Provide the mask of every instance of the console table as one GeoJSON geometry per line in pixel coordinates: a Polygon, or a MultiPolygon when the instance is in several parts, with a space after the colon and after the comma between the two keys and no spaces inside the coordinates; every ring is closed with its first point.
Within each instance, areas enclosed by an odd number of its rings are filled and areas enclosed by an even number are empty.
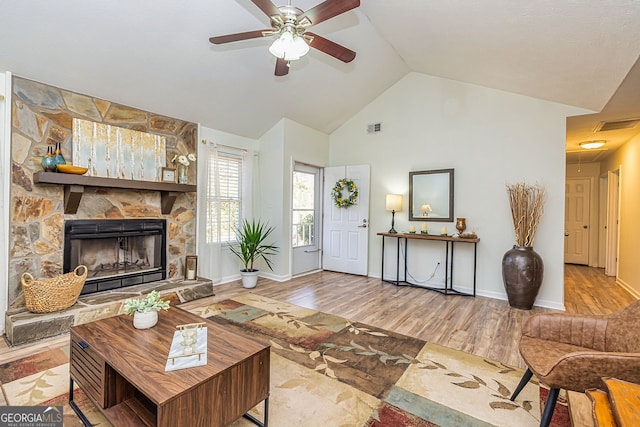
{"type": "Polygon", "coordinates": [[[480,238],[462,238],[447,236],[401,233],[391,233],[385,232],[376,234],[382,237],[382,249],[381,280],[399,286],[411,286],[423,288],[439,292],[445,295],[452,295],[476,296],[476,275],[477,253],[477,244],[480,238]],[[408,240],[425,243],[430,242],[444,242],[445,246],[445,282],[443,287],[435,287],[412,283],[407,280],[408,240]],[[473,244],[473,293],[468,293],[457,290],[453,286],[454,256],[454,248],[456,243],[473,244]],[[396,281],[384,280],[385,238],[392,238],[397,239],[396,266],[396,281]],[[400,251],[404,240],[404,270],[403,279],[400,281],[400,251]]]}
{"type": "Polygon", "coordinates": [[[212,322],[176,307],[171,307],[169,311],[159,313],[159,321],[153,328],[142,330],[134,329],[131,316],[122,315],[71,327],[70,382],[69,402],[85,426],[92,426],[73,399],[73,384],[75,380],[90,399],[114,426],[162,426],[167,427],[226,426],[244,415],[258,425],[267,426],[270,365],[270,346],[234,332],[212,322]],[[176,325],[205,322],[207,328],[207,365],[166,372],[165,367],[176,325]],[[261,401],[265,402],[264,423],[245,413],[261,401]]]}

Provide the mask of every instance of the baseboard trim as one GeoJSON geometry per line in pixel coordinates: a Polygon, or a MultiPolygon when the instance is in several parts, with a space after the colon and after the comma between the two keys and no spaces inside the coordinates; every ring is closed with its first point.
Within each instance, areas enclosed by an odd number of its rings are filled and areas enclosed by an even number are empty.
{"type": "Polygon", "coordinates": [[[616,284],[624,289],[637,299],[640,299],[640,292],[639,292],[627,283],[621,279],[620,278],[616,278],[616,284]]]}
{"type": "MultiPolygon", "coordinates": [[[[476,296],[484,297],[506,301],[508,300],[506,293],[502,292],[476,289],[476,296]]],[[[536,300],[534,306],[548,308],[561,311],[566,311],[564,304],[546,300],[536,300]]],[[[473,287],[460,286],[454,286],[457,290],[468,293],[473,293],[473,287]]],[[[368,277],[376,278],[380,278],[380,275],[370,273],[368,277]]],[[[442,286],[442,283],[431,283],[427,282],[426,285],[442,286]]],[[[385,280],[394,281],[396,276],[385,278],[385,280]]]]}

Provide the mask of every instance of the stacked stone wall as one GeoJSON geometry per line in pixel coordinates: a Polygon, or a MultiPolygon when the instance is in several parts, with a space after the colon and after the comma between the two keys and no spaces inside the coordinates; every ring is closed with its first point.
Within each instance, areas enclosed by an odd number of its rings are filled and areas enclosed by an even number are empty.
{"type": "MultiPolygon", "coordinates": [[[[60,142],[63,154],[69,164],[72,158],[72,125],[73,117],[159,135],[166,137],[166,157],[169,162],[176,154],[197,153],[197,124],[160,115],[15,76],[12,82],[13,93],[11,154],[12,170],[10,220],[10,266],[8,284],[10,309],[24,307],[20,278],[25,271],[37,278],[53,277],[62,273],[62,253],[64,223],[65,219],[160,218],[167,219],[167,248],[168,278],[178,277],[183,274],[184,256],[195,253],[196,193],[183,193],[177,198],[171,213],[165,216],[161,212],[160,193],[155,191],[114,189],[85,187],[85,192],[76,215],[64,214],[63,186],[33,183],[33,173],[42,170],[40,162],[48,147],[60,142]]],[[[196,184],[196,164],[189,167],[189,183],[196,184]]]]}

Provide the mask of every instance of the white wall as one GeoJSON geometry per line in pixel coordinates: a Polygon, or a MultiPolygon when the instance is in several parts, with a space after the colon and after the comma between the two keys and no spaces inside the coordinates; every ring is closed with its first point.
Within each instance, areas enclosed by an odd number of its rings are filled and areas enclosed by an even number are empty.
{"type": "Polygon", "coordinates": [[[292,274],[292,257],[291,253],[292,237],[292,200],[293,194],[292,179],[294,162],[298,162],[320,167],[327,166],[329,161],[329,136],[324,133],[300,124],[289,119],[285,119],[285,135],[284,154],[285,164],[283,186],[285,193],[283,204],[282,230],[284,234],[282,241],[283,258],[287,260],[288,267],[288,279],[292,274]]]}
{"type": "Polygon", "coordinates": [[[326,166],[328,161],[329,145],[329,139],[328,135],[285,118],[276,125],[260,138],[260,168],[261,174],[259,191],[262,196],[261,218],[276,226],[274,233],[275,244],[280,248],[277,256],[273,257],[274,263],[274,272],[262,267],[261,275],[277,280],[286,280],[291,278],[291,199],[292,189],[291,179],[294,161],[302,162],[317,166],[326,166]]]}
{"type": "Polygon", "coordinates": [[[219,252],[213,251],[210,245],[206,245],[205,238],[206,204],[205,204],[207,181],[207,166],[208,146],[202,142],[204,140],[227,146],[246,150],[257,153],[260,143],[256,140],[216,130],[200,126],[199,130],[198,147],[198,189],[197,241],[199,261],[198,266],[198,276],[209,278],[218,283],[223,283],[239,279],[241,264],[235,255],[231,253],[226,245],[219,246],[219,252]]]}
{"type": "MultiPolygon", "coordinates": [[[[384,209],[385,193],[398,193],[406,196],[403,211],[396,215],[396,230],[407,230],[409,225],[407,217],[408,175],[410,171],[455,168],[455,217],[467,217],[468,230],[476,230],[481,240],[478,247],[478,294],[506,299],[501,273],[501,261],[504,254],[513,245],[515,238],[504,184],[524,180],[531,183],[540,182],[547,186],[545,210],[535,241],[535,249],[543,258],[545,265],[544,280],[536,304],[563,309],[563,246],[565,159],[565,125],[567,116],[586,113],[579,109],[537,99],[416,73],[410,73],[330,135],[330,165],[371,164],[370,246],[369,257],[370,275],[380,277],[381,242],[376,232],[389,230],[391,217],[384,209]],[[370,135],[366,133],[367,124],[382,122],[382,132],[370,135]]],[[[435,262],[444,258],[444,249],[421,249],[417,246],[414,252],[422,251],[421,264],[414,267],[417,278],[427,277],[435,268],[435,262]]],[[[462,256],[455,269],[458,280],[470,280],[470,262],[462,256]]],[[[446,226],[455,232],[454,224],[429,223],[431,230],[446,226]]]]}
{"type": "MultiPolygon", "coordinates": [[[[11,153],[10,149],[11,121],[11,74],[0,72],[0,242],[4,242],[0,246],[0,317],[4,319],[8,303],[8,285],[9,233],[9,202],[11,175],[11,153]]],[[[4,320],[0,324],[0,334],[4,334],[4,320]]]]}
{"type": "Polygon", "coordinates": [[[638,260],[638,242],[640,242],[640,227],[638,227],[638,218],[640,218],[640,170],[640,135],[622,146],[602,162],[601,167],[603,173],[620,169],[620,194],[619,233],[618,272],[617,281],[637,297],[640,297],[640,264],[638,260]]]}

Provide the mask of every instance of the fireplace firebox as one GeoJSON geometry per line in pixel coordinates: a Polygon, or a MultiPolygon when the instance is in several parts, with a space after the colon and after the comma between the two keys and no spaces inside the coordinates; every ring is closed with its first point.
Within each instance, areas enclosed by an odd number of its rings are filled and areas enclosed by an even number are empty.
{"type": "Polygon", "coordinates": [[[87,265],[88,272],[86,281],[81,294],[86,294],[136,285],[166,279],[166,221],[155,219],[125,219],[121,220],[75,220],[65,221],[65,227],[63,255],[63,269],[64,273],[72,271],[79,265],[87,265]]]}

